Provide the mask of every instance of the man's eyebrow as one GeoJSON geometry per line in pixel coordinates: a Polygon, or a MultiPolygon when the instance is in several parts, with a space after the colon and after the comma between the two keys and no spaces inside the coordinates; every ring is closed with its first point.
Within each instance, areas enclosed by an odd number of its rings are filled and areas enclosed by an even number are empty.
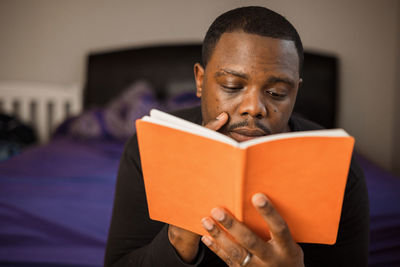
{"type": "Polygon", "coordinates": [[[267,81],[267,84],[284,83],[290,85],[288,86],[294,87],[295,85],[295,84],[294,80],[290,79],[291,78],[276,76],[271,76],[273,77],[269,77],[267,81]]]}
{"type": "MultiPolygon", "coordinates": [[[[267,84],[284,83],[289,85],[289,86],[293,87],[296,85],[295,84],[294,80],[291,79],[286,77],[278,76],[271,76],[273,77],[269,77],[267,81],[267,84]]],[[[232,75],[240,77],[247,80],[249,79],[248,75],[244,73],[229,69],[220,69],[220,70],[216,72],[214,76],[217,77],[223,76],[229,74],[227,75],[232,75]]]]}
{"type": "Polygon", "coordinates": [[[218,71],[217,71],[214,76],[217,77],[223,76],[228,74],[231,75],[237,76],[242,78],[248,80],[248,75],[244,73],[229,69],[222,69],[218,71]]]}

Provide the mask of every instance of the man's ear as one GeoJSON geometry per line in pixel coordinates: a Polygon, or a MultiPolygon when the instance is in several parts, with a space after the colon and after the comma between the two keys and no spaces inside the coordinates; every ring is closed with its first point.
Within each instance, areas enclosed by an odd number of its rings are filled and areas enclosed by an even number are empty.
{"type": "Polygon", "coordinates": [[[194,73],[196,85],[196,96],[201,99],[203,87],[204,73],[204,69],[199,62],[194,65],[194,73]]]}
{"type": "Polygon", "coordinates": [[[300,78],[298,84],[298,88],[300,88],[303,82],[303,80],[304,79],[300,78]]]}

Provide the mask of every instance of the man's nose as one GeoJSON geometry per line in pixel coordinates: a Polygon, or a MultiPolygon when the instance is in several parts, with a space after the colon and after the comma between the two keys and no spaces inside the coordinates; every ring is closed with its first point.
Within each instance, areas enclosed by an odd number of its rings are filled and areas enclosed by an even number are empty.
{"type": "Polygon", "coordinates": [[[241,102],[239,111],[241,116],[251,116],[255,118],[261,119],[267,116],[267,110],[264,102],[262,93],[261,91],[254,88],[252,89],[248,89],[244,94],[241,102]]]}

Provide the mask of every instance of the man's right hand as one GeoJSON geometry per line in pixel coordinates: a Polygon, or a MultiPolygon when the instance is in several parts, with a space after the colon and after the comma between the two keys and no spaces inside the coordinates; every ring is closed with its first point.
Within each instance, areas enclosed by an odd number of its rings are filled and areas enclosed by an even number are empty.
{"type": "MultiPolygon", "coordinates": [[[[178,227],[173,225],[169,225],[168,232],[168,237],[170,242],[174,247],[178,254],[179,254],[183,261],[190,263],[194,260],[198,252],[200,236],[192,232],[178,227]]],[[[219,116],[207,123],[204,127],[217,131],[228,122],[229,117],[227,113],[223,112],[219,116]]]]}

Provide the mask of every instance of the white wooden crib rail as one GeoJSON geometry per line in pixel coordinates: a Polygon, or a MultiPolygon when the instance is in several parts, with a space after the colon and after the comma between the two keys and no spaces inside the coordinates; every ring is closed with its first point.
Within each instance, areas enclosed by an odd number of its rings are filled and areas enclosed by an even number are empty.
{"type": "Polygon", "coordinates": [[[17,116],[19,119],[33,127],[38,135],[40,142],[46,142],[54,130],[63,120],[69,116],[75,115],[82,111],[82,87],[76,84],[72,85],[64,85],[48,83],[9,81],[0,81],[0,111],[4,113],[17,116]]]}

